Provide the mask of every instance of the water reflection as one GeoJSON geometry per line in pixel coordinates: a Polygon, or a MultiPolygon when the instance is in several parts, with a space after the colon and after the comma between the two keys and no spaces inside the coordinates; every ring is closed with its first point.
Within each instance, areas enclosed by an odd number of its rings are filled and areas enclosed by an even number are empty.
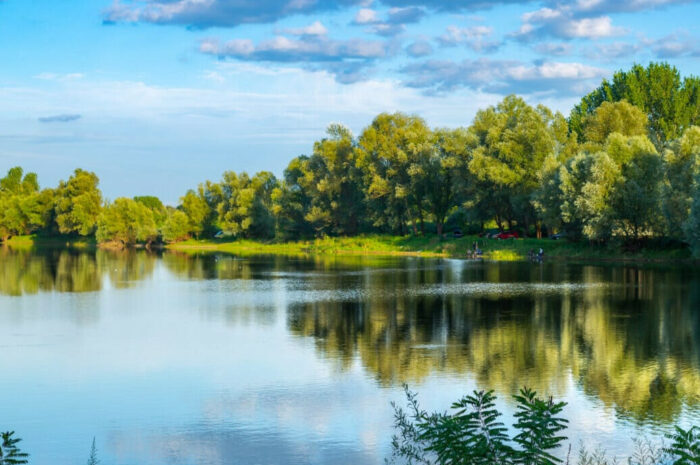
{"type": "Polygon", "coordinates": [[[18,296],[37,293],[41,291],[74,292],[90,292],[102,290],[104,283],[104,278],[108,278],[111,285],[117,288],[129,287],[132,283],[149,278],[153,272],[157,258],[155,254],[133,251],[110,251],[100,250],[93,252],[65,249],[49,249],[38,252],[30,250],[13,250],[7,247],[0,247],[0,294],[18,296]]]}
{"type": "MultiPolygon", "coordinates": [[[[154,455],[178,458],[200,449],[216,454],[209,462],[224,463],[232,456],[253,458],[260,448],[273,449],[255,439],[263,436],[280,445],[267,460],[273,464],[297,453],[300,463],[309,462],[298,448],[311,436],[305,431],[351,420],[361,424],[352,411],[364,402],[347,391],[344,379],[361,369],[374,388],[363,395],[387,406],[380,393],[405,382],[424,387],[437,379],[466,380],[482,387],[496,389],[503,399],[524,385],[562,397],[580,397],[638,425],[668,425],[689,412],[696,418],[700,409],[700,272],[688,268],[512,263],[477,263],[460,261],[370,257],[237,257],[213,254],[195,254],[58,250],[16,251],[0,248],[0,294],[15,296],[103,291],[83,300],[48,300],[57,316],[50,322],[30,298],[5,299],[7,311],[17,302],[29,302],[25,308],[8,313],[39,341],[66,329],[65,322],[57,323],[61,308],[92,313],[98,306],[104,319],[94,326],[109,340],[96,338],[84,347],[102,347],[108,366],[94,365],[120,376],[141,361],[163,384],[171,384],[174,375],[165,368],[189,369],[203,377],[224,373],[243,379],[211,393],[206,386],[187,387],[187,392],[203,392],[205,417],[188,418],[189,425],[171,433],[135,430],[115,432],[112,438],[114,450],[125,450],[124,461],[155,448],[154,455]],[[299,357],[307,349],[312,361],[306,360],[310,376],[290,388],[289,372],[305,368],[287,356],[299,357]],[[294,413],[267,430],[262,419],[279,416],[281,410],[294,413]],[[327,407],[321,412],[333,421],[304,414],[320,401],[327,407]],[[119,359],[124,340],[136,348],[134,359],[119,359]],[[326,391],[313,387],[314,375],[322,378],[326,391]],[[149,435],[140,448],[133,449],[135,438],[149,435]],[[316,363],[332,372],[318,376],[316,363]],[[241,445],[237,452],[228,450],[233,439],[241,445]],[[32,318],[18,319],[21,312],[34,312],[32,318]],[[277,346],[266,347],[268,336],[277,346]],[[297,436],[288,433],[297,424],[297,436]]],[[[354,452],[357,463],[381,458],[376,441],[362,451],[338,446],[338,438],[347,434],[341,427],[330,439],[319,432],[316,464],[330,462],[354,452]]],[[[43,363],[37,348],[36,364],[43,363]]],[[[182,379],[198,379],[186,373],[182,379]]]]}

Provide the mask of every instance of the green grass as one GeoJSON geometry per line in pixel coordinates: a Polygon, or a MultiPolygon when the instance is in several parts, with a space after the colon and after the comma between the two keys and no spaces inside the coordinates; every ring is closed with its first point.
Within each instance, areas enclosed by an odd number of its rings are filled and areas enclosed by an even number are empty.
{"type": "Polygon", "coordinates": [[[444,238],[440,240],[436,235],[416,236],[365,235],[354,237],[323,238],[314,240],[281,243],[277,242],[262,242],[246,240],[191,240],[168,245],[170,249],[186,251],[211,250],[241,254],[326,255],[402,255],[442,257],[465,257],[475,240],[484,252],[484,259],[507,261],[527,259],[529,251],[543,248],[547,258],[582,260],[686,260],[691,258],[689,250],[683,247],[669,248],[648,248],[632,253],[624,252],[618,244],[597,245],[586,242],[571,242],[563,240],[539,239],[514,239],[504,240],[480,238],[476,236],[467,236],[460,238],[444,238]]]}

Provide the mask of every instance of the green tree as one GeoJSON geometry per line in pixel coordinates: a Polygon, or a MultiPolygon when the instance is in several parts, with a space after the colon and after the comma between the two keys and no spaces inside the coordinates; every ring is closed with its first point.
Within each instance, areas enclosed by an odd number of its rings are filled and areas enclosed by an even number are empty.
{"type": "Polygon", "coordinates": [[[607,152],[612,159],[618,163],[621,175],[614,187],[611,202],[613,213],[613,219],[617,227],[626,238],[637,240],[643,235],[654,235],[661,232],[662,219],[661,212],[661,189],[663,177],[663,163],[654,146],[645,136],[626,137],[616,133],[608,137],[607,152]]]}
{"type": "Polygon", "coordinates": [[[112,241],[118,242],[124,245],[132,245],[138,243],[144,243],[149,244],[157,238],[157,228],[153,216],[153,212],[143,204],[132,199],[126,198],[118,198],[112,203],[108,203],[102,211],[98,220],[96,235],[97,241],[101,243],[112,241]]]}
{"type": "Polygon", "coordinates": [[[510,228],[516,223],[527,229],[536,222],[537,215],[532,202],[535,192],[540,186],[540,176],[546,160],[555,153],[556,140],[550,126],[553,117],[550,111],[543,107],[532,108],[521,97],[509,96],[496,106],[478,112],[470,129],[475,137],[469,169],[479,182],[477,189],[482,208],[488,208],[502,230],[506,222],[510,228]]]}
{"type": "Polygon", "coordinates": [[[586,116],[583,129],[585,142],[591,142],[596,144],[603,145],[607,139],[609,135],[615,132],[627,136],[643,136],[647,135],[648,118],[646,114],[640,109],[623,100],[618,102],[604,102],[592,113],[586,116]]]}
{"type": "Polygon", "coordinates": [[[163,225],[162,230],[162,237],[165,242],[175,242],[187,239],[192,233],[190,220],[184,212],[180,210],[174,210],[168,213],[168,216],[163,225]]]}
{"type": "Polygon", "coordinates": [[[700,126],[694,126],[686,130],[680,140],[675,141],[664,154],[666,168],[663,186],[663,211],[667,225],[666,236],[674,238],[683,238],[683,228],[689,217],[695,193],[695,179],[700,173],[700,126]]]}
{"type": "Polygon", "coordinates": [[[310,204],[305,214],[305,220],[311,224],[318,235],[355,235],[362,229],[364,209],[361,172],[356,165],[356,156],[355,143],[351,132],[344,125],[332,124],[327,129],[327,137],[315,143],[313,154],[300,160],[301,176],[296,179],[299,187],[309,198],[310,204]]]}
{"type": "Polygon", "coordinates": [[[428,156],[421,159],[422,164],[414,166],[410,172],[411,176],[419,175],[412,185],[418,186],[424,200],[424,207],[431,215],[435,222],[437,234],[442,235],[445,222],[450,211],[459,205],[460,201],[465,200],[468,191],[471,186],[471,178],[468,168],[470,139],[474,136],[467,130],[460,128],[454,130],[444,129],[435,130],[433,134],[433,149],[428,156]]]}
{"type": "Polygon", "coordinates": [[[135,196],[133,199],[137,202],[141,203],[152,211],[154,220],[157,227],[161,228],[168,217],[168,213],[166,208],[158,197],[152,196],[135,196]]]}
{"type": "Polygon", "coordinates": [[[367,187],[366,194],[369,211],[375,227],[392,230],[405,235],[407,223],[411,224],[414,234],[419,231],[416,221],[423,222],[424,191],[420,187],[423,182],[419,173],[414,170],[424,163],[424,159],[432,152],[431,131],[421,118],[400,113],[389,114],[383,113],[375,118],[369,127],[364,130],[358,141],[359,149],[357,162],[363,173],[367,187]]]}
{"type": "Polygon", "coordinates": [[[272,213],[272,193],[277,186],[277,179],[270,172],[259,172],[252,179],[245,173],[238,174],[229,171],[224,173],[223,179],[220,184],[221,192],[221,201],[217,204],[218,221],[222,229],[243,237],[256,238],[270,238],[274,236],[275,222],[272,213]]]}
{"type": "Polygon", "coordinates": [[[689,216],[685,222],[683,227],[686,242],[690,245],[694,255],[700,259],[700,174],[698,174],[695,179],[694,193],[689,216]]]}
{"type": "Polygon", "coordinates": [[[0,465],[18,465],[27,464],[29,455],[21,451],[17,445],[22,439],[13,437],[14,435],[14,431],[8,431],[0,434],[2,441],[0,448],[0,465]]]}
{"type": "Polygon", "coordinates": [[[67,182],[61,181],[55,193],[55,219],[59,232],[63,234],[76,233],[85,236],[92,234],[95,230],[96,225],[102,206],[102,196],[98,187],[99,181],[98,177],[93,173],[77,168],[67,182]]]}
{"type": "Polygon", "coordinates": [[[186,194],[180,199],[182,211],[186,214],[190,224],[189,230],[195,237],[199,238],[205,230],[210,222],[214,212],[203,193],[203,189],[200,187],[199,193],[189,189],[186,194]]]}
{"type": "Polygon", "coordinates": [[[605,102],[618,102],[624,100],[639,108],[649,116],[649,137],[658,148],[679,137],[688,126],[700,124],[700,94],[698,90],[700,79],[693,76],[682,79],[678,70],[667,63],[652,63],[646,67],[636,64],[628,71],[617,71],[611,81],[604,80],[598,88],[582,98],[581,102],[573,108],[569,119],[571,128],[578,136],[581,142],[585,138],[585,119],[605,102]]]}
{"type": "Polygon", "coordinates": [[[272,212],[276,219],[276,234],[280,239],[287,240],[311,237],[314,233],[313,225],[308,221],[306,216],[311,208],[311,198],[302,186],[304,177],[306,173],[306,162],[309,157],[305,156],[294,157],[284,172],[284,179],[273,191],[271,195],[272,205],[272,212]]]}
{"type": "Polygon", "coordinates": [[[35,172],[24,174],[22,168],[14,167],[9,170],[7,176],[0,179],[0,240],[5,240],[14,235],[23,234],[28,234],[40,228],[45,227],[51,205],[51,190],[39,191],[39,186],[35,172]]]}

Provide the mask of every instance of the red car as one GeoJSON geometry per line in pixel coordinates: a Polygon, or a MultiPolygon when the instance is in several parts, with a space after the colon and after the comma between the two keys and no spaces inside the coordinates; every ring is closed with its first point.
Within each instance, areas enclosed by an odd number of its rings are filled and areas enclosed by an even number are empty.
{"type": "Polygon", "coordinates": [[[514,231],[509,231],[511,232],[503,232],[496,235],[496,238],[501,239],[518,239],[519,237],[518,233],[514,231]]]}

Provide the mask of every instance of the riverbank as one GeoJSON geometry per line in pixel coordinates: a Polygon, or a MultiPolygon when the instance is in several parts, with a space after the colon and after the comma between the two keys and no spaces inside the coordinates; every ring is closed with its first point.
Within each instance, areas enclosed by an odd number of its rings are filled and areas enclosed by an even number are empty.
{"type": "MultiPolygon", "coordinates": [[[[484,253],[483,258],[488,260],[505,261],[527,260],[529,251],[543,249],[547,258],[588,261],[691,261],[692,257],[689,249],[685,247],[649,247],[633,252],[623,250],[621,244],[615,243],[604,245],[548,239],[489,239],[476,236],[466,236],[459,238],[446,237],[441,240],[437,235],[415,236],[366,235],[354,237],[330,237],[306,241],[280,242],[266,242],[247,240],[216,239],[190,240],[166,245],[165,249],[184,252],[211,251],[239,254],[308,255],[359,255],[441,257],[464,258],[474,242],[478,242],[479,247],[484,253]]],[[[15,249],[54,248],[94,249],[101,246],[93,238],[29,235],[13,237],[5,244],[15,249]]],[[[119,248],[105,247],[114,250],[119,248]]]]}
{"type": "Polygon", "coordinates": [[[598,245],[585,242],[571,242],[563,240],[541,239],[488,239],[475,236],[466,236],[459,238],[440,238],[435,235],[413,236],[366,235],[366,236],[331,238],[281,243],[244,240],[192,240],[166,245],[167,249],[183,251],[217,251],[238,254],[271,254],[294,255],[302,254],[335,255],[378,255],[401,256],[446,257],[464,258],[476,240],[484,253],[483,258],[488,260],[511,261],[527,259],[529,251],[543,249],[547,258],[579,260],[642,261],[686,261],[692,259],[689,249],[684,247],[654,248],[646,248],[633,252],[624,251],[619,244],[598,245]]]}

